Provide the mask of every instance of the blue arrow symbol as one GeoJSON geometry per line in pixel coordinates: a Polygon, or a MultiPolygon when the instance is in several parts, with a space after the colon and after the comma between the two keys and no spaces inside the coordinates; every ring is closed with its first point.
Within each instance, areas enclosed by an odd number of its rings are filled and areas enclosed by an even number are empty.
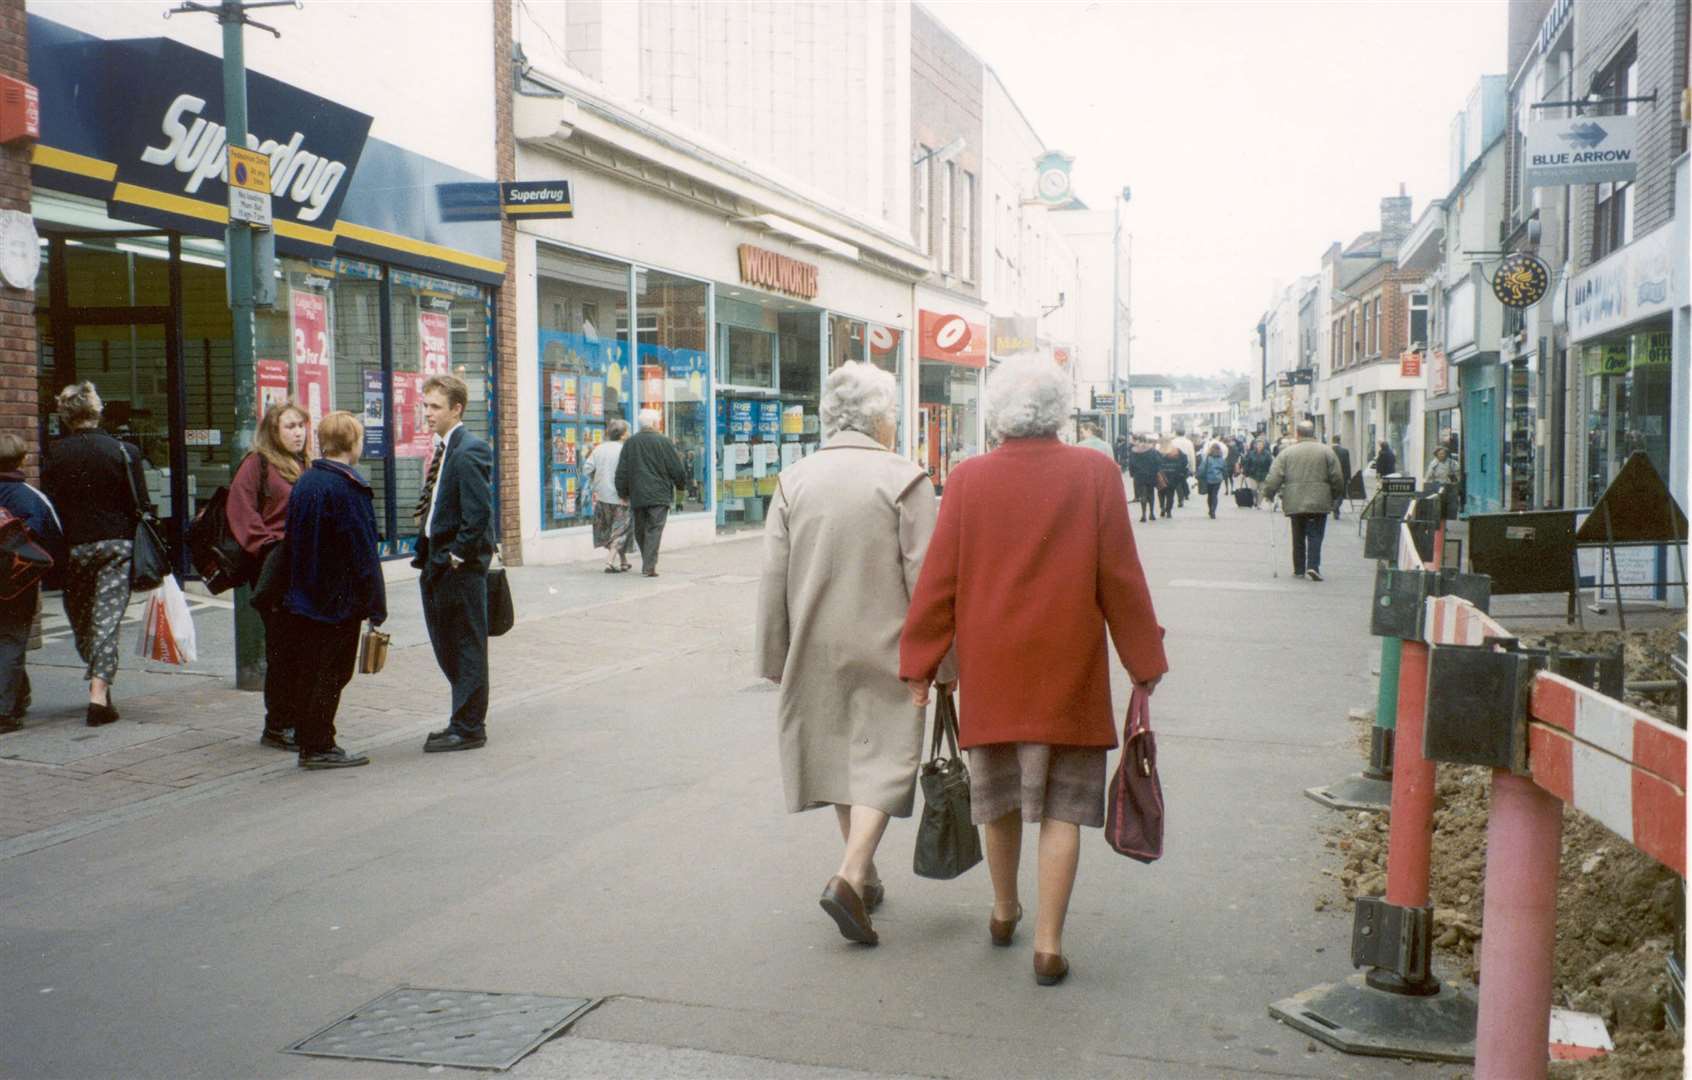
{"type": "Polygon", "coordinates": [[[1573,128],[1559,137],[1577,147],[1584,148],[1596,147],[1606,140],[1607,136],[1606,129],[1595,123],[1589,122],[1573,128]]]}

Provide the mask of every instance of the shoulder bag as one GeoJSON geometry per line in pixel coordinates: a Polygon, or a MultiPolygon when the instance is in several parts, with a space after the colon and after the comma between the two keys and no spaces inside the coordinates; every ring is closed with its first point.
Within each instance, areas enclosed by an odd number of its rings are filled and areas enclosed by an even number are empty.
{"type": "Polygon", "coordinates": [[[1145,863],[1155,862],[1163,854],[1164,802],[1156,766],[1155,740],[1149,724],[1149,697],[1137,687],[1131,695],[1124,731],[1123,750],[1109,789],[1105,833],[1108,844],[1118,853],[1145,863]]]}
{"type": "Polygon", "coordinates": [[[952,693],[939,692],[929,759],[922,767],[919,774],[924,801],[913,861],[913,870],[918,876],[948,881],[962,874],[982,860],[982,848],[978,831],[970,817],[970,778],[958,748],[958,722],[952,693]],[[949,744],[950,757],[941,758],[942,738],[949,744]]]}
{"type": "Polygon", "coordinates": [[[502,636],[514,626],[515,618],[513,601],[506,570],[501,557],[498,566],[492,567],[487,572],[488,631],[490,636],[502,636]]]}
{"type": "Polygon", "coordinates": [[[168,550],[146,512],[145,505],[136,486],[128,452],[119,440],[118,445],[121,467],[132,497],[132,511],[136,523],[133,537],[130,581],[131,591],[147,592],[157,588],[171,572],[168,550]]]}

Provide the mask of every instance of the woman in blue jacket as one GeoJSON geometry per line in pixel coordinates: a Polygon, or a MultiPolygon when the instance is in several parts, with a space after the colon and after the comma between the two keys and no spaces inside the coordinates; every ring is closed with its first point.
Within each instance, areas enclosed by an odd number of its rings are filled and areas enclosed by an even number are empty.
{"type": "Polygon", "coordinates": [[[1215,440],[1209,446],[1205,455],[1198,464],[1198,479],[1206,494],[1210,519],[1215,519],[1219,496],[1227,471],[1227,460],[1225,448],[1221,442],[1215,440]]]}
{"type": "Polygon", "coordinates": [[[386,620],[385,592],[371,487],[356,468],[363,440],[363,425],[350,412],[338,411],[326,415],[319,425],[320,458],[300,478],[289,498],[285,541],[289,571],[288,586],[276,616],[280,631],[290,636],[297,671],[305,678],[294,726],[301,767],[319,769],[366,765],[368,756],[348,753],[336,744],[334,720],[342,690],[351,679],[357,659],[361,623],[367,619],[376,627],[386,620]]]}

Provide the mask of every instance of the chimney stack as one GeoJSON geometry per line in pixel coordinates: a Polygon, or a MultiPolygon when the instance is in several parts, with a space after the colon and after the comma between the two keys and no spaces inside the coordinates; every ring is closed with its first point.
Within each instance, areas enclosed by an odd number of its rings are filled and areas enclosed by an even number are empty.
{"type": "Polygon", "coordinates": [[[1380,220],[1380,230],[1383,246],[1394,245],[1408,236],[1412,225],[1412,201],[1406,192],[1406,185],[1401,182],[1399,194],[1393,197],[1388,197],[1381,200],[1380,220]]]}

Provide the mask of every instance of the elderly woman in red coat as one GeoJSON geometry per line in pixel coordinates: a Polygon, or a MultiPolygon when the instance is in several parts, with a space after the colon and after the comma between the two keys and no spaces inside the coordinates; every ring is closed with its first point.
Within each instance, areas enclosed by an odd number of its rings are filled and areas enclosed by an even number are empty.
{"type": "Polygon", "coordinates": [[[1054,985],[1069,972],[1061,937],[1079,856],[1079,827],[1103,825],[1107,751],[1116,745],[1116,721],[1110,695],[1106,630],[1135,685],[1149,694],[1168,667],[1151,598],[1131,534],[1122,474],[1106,456],[1060,443],[1056,433],[1073,408],[1069,377],[1048,361],[1036,358],[1006,363],[988,379],[987,419],[999,447],[953,469],[901,638],[901,675],[920,705],[950,649],[958,649],[961,742],[970,755],[972,818],[986,827],[986,851],[996,899],[988,929],[994,945],[1009,945],[1021,915],[1017,878],[1023,821],[1040,822],[1034,969],[1039,985],[1054,985]]]}

